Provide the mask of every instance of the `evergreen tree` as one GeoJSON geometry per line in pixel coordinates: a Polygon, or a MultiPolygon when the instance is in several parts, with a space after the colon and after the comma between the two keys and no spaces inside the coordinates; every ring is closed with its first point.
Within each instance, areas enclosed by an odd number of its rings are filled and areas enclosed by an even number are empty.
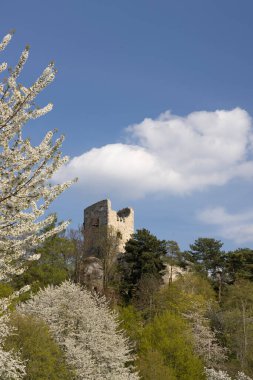
{"type": "Polygon", "coordinates": [[[222,269],[224,265],[224,253],[221,249],[223,245],[221,241],[210,238],[198,238],[194,243],[190,245],[189,253],[192,259],[193,263],[195,263],[199,270],[210,274],[215,277],[217,273],[217,270],[222,269]]]}
{"type": "Polygon", "coordinates": [[[228,252],[226,255],[226,269],[229,282],[233,282],[237,279],[244,279],[248,280],[253,281],[253,250],[252,250],[248,248],[241,248],[232,252],[228,252]]]}
{"type": "Polygon", "coordinates": [[[224,271],[225,263],[225,253],[221,249],[223,245],[221,241],[210,238],[198,238],[194,243],[190,245],[190,251],[188,252],[195,266],[195,270],[205,273],[206,275],[210,275],[213,280],[214,285],[218,293],[218,298],[221,302],[222,286],[224,282],[225,270],[224,271]]]}
{"type": "Polygon", "coordinates": [[[119,259],[118,265],[121,276],[121,293],[124,299],[128,302],[132,299],[138,287],[138,284],[143,276],[151,275],[160,280],[164,269],[165,269],[164,258],[166,254],[166,241],[157,239],[157,237],[153,235],[146,229],[142,229],[133,234],[131,239],[126,243],[124,255],[121,255],[119,259]]]}

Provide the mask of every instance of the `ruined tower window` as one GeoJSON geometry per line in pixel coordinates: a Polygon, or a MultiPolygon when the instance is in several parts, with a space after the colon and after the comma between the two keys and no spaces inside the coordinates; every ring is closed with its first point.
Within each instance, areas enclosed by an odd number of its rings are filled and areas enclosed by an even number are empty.
{"type": "Polygon", "coordinates": [[[118,239],[122,239],[122,233],[119,231],[117,231],[117,235],[116,235],[118,239]]]}

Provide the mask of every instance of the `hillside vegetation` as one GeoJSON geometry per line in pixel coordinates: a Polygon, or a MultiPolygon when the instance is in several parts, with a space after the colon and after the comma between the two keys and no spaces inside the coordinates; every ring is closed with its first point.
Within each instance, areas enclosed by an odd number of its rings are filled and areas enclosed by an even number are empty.
{"type": "MultiPolygon", "coordinates": [[[[222,251],[222,242],[211,238],[199,238],[190,246],[188,251],[181,252],[176,242],[160,240],[145,229],[136,232],[126,245],[126,253],[115,259],[106,286],[96,297],[106,296],[109,308],[118,314],[119,328],[123,329],[127,342],[135,359],[124,359],[126,364],[131,360],[131,376],[147,380],[171,380],[178,379],[183,380],[248,379],[253,377],[253,251],[247,247],[231,252],[222,251]],[[164,272],[180,267],[178,276],[170,279],[166,285],[163,281],[164,272]]],[[[26,272],[7,283],[2,282],[0,288],[0,297],[10,296],[15,290],[27,285],[31,285],[31,290],[20,295],[18,299],[13,299],[11,308],[13,315],[10,322],[16,329],[15,335],[9,337],[6,342],[6,348],[22,352],[22,360],[28,360],[26,379],[43,379],[43,364],[50,368],[51,378],[96,378],[94,377],[75,377],[75,362],[67,359],[75,353],[66,351],[66,344],[50,330],[45,312],[41,320],[41,311],[28,313],[24,315],[14,313],[15,305],[19,302],[23,305],[34,294],[43,292],[49,286],[60,286],[66,279],[77,283],[80,278],[78,271],[81,262],[84,258],[82,233],[73,231],[67,235],[62,233],[46,240],[34,253],[40,253],[41,257],[38,261],[29,263],[26,272]],[[41,342],[38,350],[35,344],[36,336],[41,342]],[[41,368],[41,378],[34,368],[41,368]]],[[[108,322],[102,320],[106,314],[102,312],[99,317],[105,329],[108,322]]],[[[81,313],[86,313],[84,304],[81,313]]],[[[58,301],[56,291],[55,308],[58,301]]],[[[110,361],[115,360],[111,354],[110,361]]],[[[92,339],[97,339],[95,334],[92,339]]]]}

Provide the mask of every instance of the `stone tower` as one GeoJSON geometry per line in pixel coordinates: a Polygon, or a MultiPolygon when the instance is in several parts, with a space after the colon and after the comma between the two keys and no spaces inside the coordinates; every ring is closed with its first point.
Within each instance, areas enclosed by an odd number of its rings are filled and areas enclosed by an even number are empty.
{"type": "Polygon", "coordinates": [[[112,210],[111,201],[107,199],[98,202],[88,207],[84,211],[84,225],[85,247],[85,251],[86,255],[92,256],[96,256],[99,238],[101,237],[101,233],[106,237],[110,229],[113,229],[120,237],[118,247],[118,253],[124,252],[124,248],[125,244],[129,239],[134,232],[134,209],[126,207],[118,211],[112,210]]]}

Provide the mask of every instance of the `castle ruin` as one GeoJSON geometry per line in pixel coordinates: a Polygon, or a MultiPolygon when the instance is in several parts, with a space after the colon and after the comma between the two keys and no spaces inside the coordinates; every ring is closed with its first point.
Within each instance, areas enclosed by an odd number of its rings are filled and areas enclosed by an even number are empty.
{"type": "Polygon", "coordinates": [[[134,212],[132,208],[127,207],[117,211],[112,210],[111,201],[107,199],[98,202],[88,207],[84,211],[84,257],[81,268],[81,282],[90,288],[100,291],[105,288],[110,268],[118,255],[124,252],[126,243],[134,232],[134,212]]]}
{"type": "MultiPolygon", "coordinates": [[[[103,289],[103,283],[106,269],[103,263],[105,257],[110,261],[111,256],[114,261],[118,255],[124,253],[126,243],[134,232],[134,209],[127,207],[117,211],[112,209],[110,200],[106,199],[98,202],[88,207],[84,211],[84,259],[82,265],[82,278],[81,282],[92,289],[99,290],[103,289]],[[103,251],[101,258],[101,246],[103,251]]],[[[170,283],[185,272],[180,268],[167,264],[163,278],[164,284],[170,283]]]]}
{"type": "Polygon", "coordinates": [[[97,250],[99,242],[102,238],[106,239],[112,230],[119,236],[117,249],[118,253],[123,253],[125,244],[134,232],[134,209],[127,207],[117,211],[112,210],[110,199],[106,199],[98,202],[88,207],[84,211],[84,220],[85,252],[87,256],[97,256],[97,250]]]}

